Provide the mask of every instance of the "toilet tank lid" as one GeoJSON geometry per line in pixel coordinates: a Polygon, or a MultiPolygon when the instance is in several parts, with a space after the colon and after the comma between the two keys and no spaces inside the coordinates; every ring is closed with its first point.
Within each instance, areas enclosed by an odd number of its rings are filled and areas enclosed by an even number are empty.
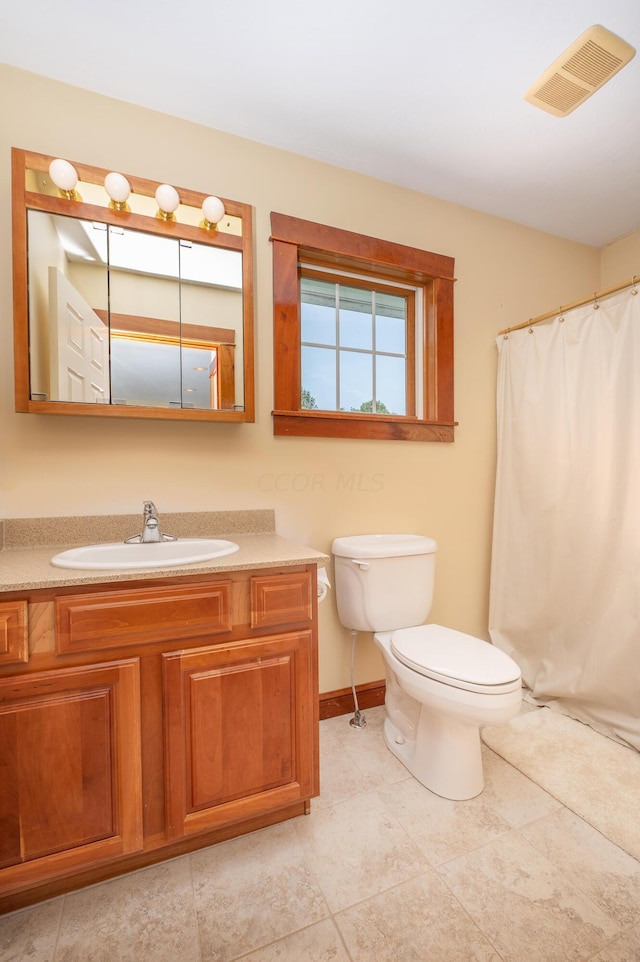
{"type": "Polygon", "coordinates": [[[332,546],[332,553],[337,556],[353,558],[352,559],[398,557],[436,553],[437,545],[434,539],[425,536],[413,534],[366,534],[341,537],[334,539],[332,546]]]}

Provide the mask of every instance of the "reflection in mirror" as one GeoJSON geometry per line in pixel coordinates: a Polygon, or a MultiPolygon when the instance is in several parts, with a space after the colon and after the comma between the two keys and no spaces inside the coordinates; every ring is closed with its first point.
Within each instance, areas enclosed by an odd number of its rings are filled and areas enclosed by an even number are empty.
{"type": "MultiPolygon", "coordinates": [[[[253,350],[252,337],[251,226],[245,211],[228,218],[229,235],[199,230],[190,223],[183,226],[161,224],[154,216],[100,210],[96,205],[52,196],[46,176],[31,170],[49,159],[13,150],[30,159],[25,180],[32,188],[42,177],[43,195],[25,190],[25,311],[16,297],[16,410],[63,413],[98,413],[118,416],[220,418],[227,420],[253,420],[253,350]],[[25,404],[21,342],[28,339],[28,397],[25,404]],[[22,313],[26,314],[25,338],[20,329],[22,313]]],[[[79,195],[84,198],[99,188],[81,181],[79,195]]],[[[20,261],[13,265],[17,291],[21,287],[20,261]]],[[[14,235],[19,221],[14,212],[14,235]]]]}
{"type": "Polygon", "coordinates": [[[108,305],[108,275],[106,263],[90,253],[82,223],[70,218],[28,211],[29,258],[29,329],[31,353],[31,393],[38,398],[79,402],[109,403],[109,350],[108,327],[97,311],[106,314],[108,305]]]}
{"type": "Polygon", "coordinates": [[[242,323],[242,253],[37,211],[28,211],[31,371],[32,394],[54,401],[74,401],[219,410],[240,408],[243,402],[242,323]]]}

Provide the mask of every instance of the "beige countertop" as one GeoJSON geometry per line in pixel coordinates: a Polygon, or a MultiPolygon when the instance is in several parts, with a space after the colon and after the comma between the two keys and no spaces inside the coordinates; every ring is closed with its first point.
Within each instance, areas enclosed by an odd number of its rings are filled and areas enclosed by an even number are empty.
{"type": "Polygon", "coordinates": [[[171,577],[219,573],[227,571],[314,563],[324,566],[329,560],[327,555],[310,547],[293,542],[276,534],[273,511],[233,511],[229,512],[207,512],[160,515],[162,530],[179,537],[221,537],[239,544],[239,551],[210,561],[163,568],[95,570],[66,569],[50,565],[52,556],[67,548],[79,545],[118,542],[141,529],[141,516],[124,516],[81,518],[16,519],[0,522],[3,548],[0,552],[0,592],[143,580],[147,581],[171,577]]]}

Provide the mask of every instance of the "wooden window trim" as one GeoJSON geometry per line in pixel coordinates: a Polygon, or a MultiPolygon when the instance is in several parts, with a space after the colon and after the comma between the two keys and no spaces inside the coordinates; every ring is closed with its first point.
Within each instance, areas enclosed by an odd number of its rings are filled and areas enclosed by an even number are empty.
{"type": "Polygon", "coordinates": [[[333,437],[423,441],[453,441],[455,422],[453,415],[453,258],[272,212],[271,217],[271,240],[273,247],[274,312],[274,435],[279,436],[333,437]],[[301,408],[301,329],[299,295],[300,262],[368,274],[378,281],[401,281],[422,289],[424,298],[424,418],[401,416],[310,410],[301,408]]]}

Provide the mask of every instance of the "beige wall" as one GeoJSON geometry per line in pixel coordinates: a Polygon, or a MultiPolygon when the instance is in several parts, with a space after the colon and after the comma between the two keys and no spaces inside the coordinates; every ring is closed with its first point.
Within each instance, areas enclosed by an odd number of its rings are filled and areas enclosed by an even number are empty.
{"type": "Polygon", "coordinates": [[[601,286],[605,288],[620,283],[640,274],[640,230],[639,230],[604,247],[601,253],[601,286]]]}
{"type": "MultiPolygon", "coordinates": [[[[402,530],[430,534],[440,543],[432,620],[486,637],[495,452],[496,331],[597,289],[601,281],[599,251],[353,173],[0,66],[0,225],[3,251],[10,251],[9,147],[13,145],[250,202],[255,209],[257,406],[255,425],[106,421],[14,414],[11,348],[11,281],[9,256],[0,259],[0,427],[2,434],[0,473],[0,517],[53,516],[134,512],[150,497],[162,511],[274,507],[278,533],[328,552],[334,536],[365,532],[402,530]],[[455,323],[456,439],[454,444],[274,438],[272,432],[272,323],[269,213],[274,210],[456,257],[455,323]]],[[[320,689],[324,692],[349,686],[350,636],[337,622],[332,595],[320,608],[320,689]]],[[[359,637],[355,680],[363,682],[383,677],[381,663],[369,635],[359,637]]]]}

